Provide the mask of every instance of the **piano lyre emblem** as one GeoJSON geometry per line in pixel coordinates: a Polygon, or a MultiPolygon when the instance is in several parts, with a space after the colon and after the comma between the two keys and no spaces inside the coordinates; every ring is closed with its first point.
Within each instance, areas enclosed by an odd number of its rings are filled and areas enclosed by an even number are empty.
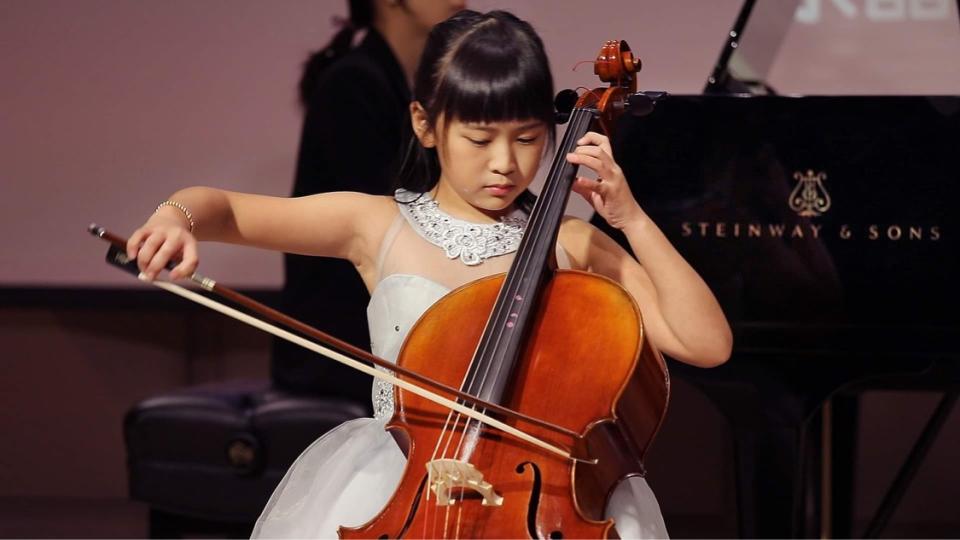
{"type": "Polygon", "coordinates": [[[801,216],[808,217],[820,216],[831,207],[831,199],[822,182],[827,178],[826,173],[820,172],[815,174],[813,170],[808,169],[805,173],[795,172],[793,177],[797,180],[797,184],[790,194],[788,203],[790,208],[801,216]]]}

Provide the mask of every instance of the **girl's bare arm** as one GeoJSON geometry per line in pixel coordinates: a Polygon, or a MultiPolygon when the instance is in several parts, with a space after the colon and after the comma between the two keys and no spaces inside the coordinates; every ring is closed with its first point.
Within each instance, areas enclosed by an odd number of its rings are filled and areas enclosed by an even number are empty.
{"type": "Polygon", "coordinates": [[[728,359],[732,346],[732,331],[715,297],[697,272],[688,264],[634,199],[622,171],[613,159],[608,139],[596,133],[589,133],[579,141],[577,150],[568,156],[568,161],[588,167],[597,173],[601,180],[577,178],[573,189],[581,194],[608,223],[625,234],[635,258],[602,232],[582,220],[571,219],[566,221],[561,232],[563,244],[582,267],[607,276],[619,282],[633,295],[641,309],[649,336],[662,351],[679,360],[704,367],[719,365],[728,359]]]}
{"type": "Polygon", "coordinates": [[[560,239],[579,267],[615,279],[631,293],[640,308],[647,334],[659,349],[677,360],[703,367],[711,367],[724,363],[731,354],[732,335],[726,319],[713,294],[697,273],[670,244],[652,221],[640,223],[624,231],[634,253],[643,253],[640,263],[608,236],[588,223],[577,219],[568,219],[564,224],[560,239]]]}
{"type": "Polygon", "coordinates": [[[190,224],[184,212],[173,206],[163,206],[129,238],[127,249],[130,256],[136,256],[141,269],[151,280],[172,259],[181,258],[181,262],[170,276],[177,278],[191,274],[197,265],[196,240],[207,240],[231,243],[293,253],[334,257],[350,260],[359,268],[369,264],[376,236],[373,230],[391,204],[388,198],[348,192],[328,193],[297,198],[287,198],[241,193],[202,187],[191,187],[175,193],[168,198],[188,208],[196,225],[193,233],[189,232],[190,224]]]}

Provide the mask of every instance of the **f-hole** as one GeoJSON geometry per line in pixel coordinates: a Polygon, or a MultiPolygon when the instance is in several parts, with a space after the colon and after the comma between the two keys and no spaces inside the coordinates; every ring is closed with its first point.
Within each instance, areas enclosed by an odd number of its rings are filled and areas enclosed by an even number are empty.
{"type": "Polygon", "coordinates": [[[518,474],[524,474],[528,466],[533,472],[533,481],[530,498],[528,502],[527,525],[530,538],[538,538],[536,518],[538,513],[539,501],[541,489],[541,474],[536,464],[528,461],[520,463],[515,469],[518,474]]]}
{"type": "MultiPolygon", "coordinates": [[[[422,480],[406,520],[396,538],[401,538],[405,537],[414,517],[418,510],[427,479],[426,474],[422,480]]],[[[389,538],[388,534],[383,534],[378,537],[380,539],[385,539],[389,538]]]]}

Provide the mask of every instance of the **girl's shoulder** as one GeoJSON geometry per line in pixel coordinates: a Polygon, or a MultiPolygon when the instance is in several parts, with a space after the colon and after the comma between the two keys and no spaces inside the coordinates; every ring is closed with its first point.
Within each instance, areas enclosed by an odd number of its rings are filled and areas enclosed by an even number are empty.
{"type": "Polygon", "coordinates": [[[574,216],[566,215],[563,221],[558,236],[558,240],[569,256],[575,268],[595,272],[604,273],[606,269],[620,265],[625,258],[632,258],[616,241],[600,229],[589,222],[574,216]]]}
{"type": "Polygon", "coordinates": [[[570,259],[571,264],[574,269],[589,270],[590,264],[591,243],[595,234],[603,234],[601,231],[583,219],[567,214],[563,219],[558,236],[558,241],[570,259]]]}
{"type": "Polygon", "coordinates": [[[308,195],[301,198],[307,204],[316,211],[331,212],[337,215],[349,214],[357,218],[359,222],[363,222],[392,216],[396,214],[396,205],[392,196],[374,195],[351,191],[334,191],[308,195]]]}
{"type": "Polygon", "coordinates": [[[342,195],[342,202],[353,210],[359,226],[373,233],[381,232],[388,228],[398,213],[397,204],[393,196],[385,195],[373,195],[356,192],[342,192],[337,195],[342,195]]]}
{"type": "Polygon", "coordinates": [[[302,210],[313,216],[324,216],[323,226],[341,228],[354,244],[358,239],[368,243],[375,241],[388,229],[398,212],[396,204],[392,196],[375,195],[350,191],[338,191],[309,195],[301,198],[306,206],[302,210]]]}
{"type": "Polygon", "coordinates": [[[387,213],[392,209],[395,214],[396,206],[396,202],[393,195],[375,195],[358,192],[340,192],[346,197],[350,197],[352,204],[364,207],[367,210],[374,213],[387,213]]]}

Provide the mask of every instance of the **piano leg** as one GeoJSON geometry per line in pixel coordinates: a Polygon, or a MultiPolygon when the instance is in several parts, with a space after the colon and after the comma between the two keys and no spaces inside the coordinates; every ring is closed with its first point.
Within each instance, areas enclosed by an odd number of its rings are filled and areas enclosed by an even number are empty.
{"type": "Polygon", "coordinates": [[[913,358],[846,358],[842,364],[818,365],[814,360],[781,358],[777,360],[743,357],[711,370],[702,370],[671,362],[670,372],[701,388],[728,420],[733,433],[739,532],[741,538],[852,537],[855,468],[861,392],[892,383],[898,387],[946,389],[947,393],[887,495],[866,535],[877,534],[887,522],[954,404],[960,379],[960,365],[945,362],[946,373],[932,371],[933,363],[913,358]],[[824,403],[830,403],[824,418],[822,410],[824,403]]]}
{"type": "Polygon", "coordinates": [[[683,378],[704,390],[728,421],[733,435],[735,476],[739,535],[743,538],[784,538],[798,536],[795,526],[798,500],[796,496],[801,485],[802,472],[798,465],[801,461],[801,444],[804,408],[802,402],[784,387],[782,380],[772,377],[745,378],[738,370],[719,368],[707,371],[672,363],[670,369],[674,376],[683,378]]]}
{"type": "Polygon", "coordinates": [[[748,429],[738,429],[734,427],[734,458],[739,538],[757,538],[756,513],[758,509],[757,492],[755,488],[757,472],[757,443],[754,430],[748,429]]]}
{"type": "Polygon", "coordinates": [[[857,450],[857,435],[859,431],[859,395],[855,393],[839,393],[830,399],[823,410],[830,419],[830,428],[825,430],[824,435],[829,444],[830,467],[829,471],[825,471],[825,475],[829,480],[828,490],[824,490],[825,498],[822,502],[823,506],[829,513],[822,526],[822,538],[853,538],[853,503],[855,496],[855,469],[857,450]]]}
{"type": "Polygon", "coordinates": [[[929,450],[933,445],[943,426],[953,409],[960,394],[960,387],[956,385],[946,391],[934,412],[928,421],[890,487],[864,534],[864,538],[878,538],[898,506],[929,450]]]}

